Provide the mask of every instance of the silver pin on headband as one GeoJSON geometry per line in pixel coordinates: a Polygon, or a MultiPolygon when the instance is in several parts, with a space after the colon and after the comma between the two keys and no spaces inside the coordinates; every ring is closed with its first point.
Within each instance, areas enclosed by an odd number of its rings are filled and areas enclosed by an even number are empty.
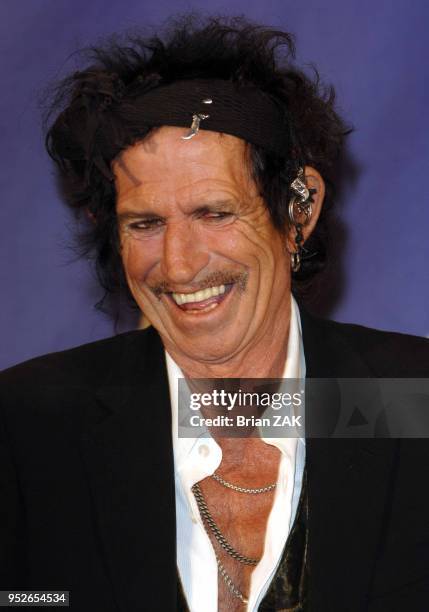
{"type": "Polygon", "coordinates": [[[203,114],[194,114],[192,120],[193,118],[192,123],[189,131],[186,135],[181,137],[184,140],[189,140],[198,134],[200,127],[200,122],[205,119],[206,119],[210,116],[209,115],[203,114]]]}
{"type": "MultiPolygon", "coordinates": [[[[184,140],[189,140],[198,134],[200,127],[200,122],[210,117],[210,114],[197,113],[192,115],[192,123],[189,131],[186,135],[181,137],[184,140]]],[[[202,103],[207,105],[212,104],[213,100],[210,98],[206,98],[202,100],[202,103]]]]}

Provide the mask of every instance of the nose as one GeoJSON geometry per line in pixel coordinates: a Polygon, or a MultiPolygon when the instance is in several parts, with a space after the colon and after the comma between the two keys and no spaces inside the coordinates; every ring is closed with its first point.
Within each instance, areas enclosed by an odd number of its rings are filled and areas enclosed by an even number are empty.
{"type": "Polygon", "coordinates": [[[209,254],[207,246],[198,234],[193,230],[191,222],[171,222],[167,227],[164,233],[163,240],[163,249],[161,265],[161,271],[166,281],[172,284],[183,285],[191,282],[195,280],[199,272],[208,264],[209,258],[209,254]]]}

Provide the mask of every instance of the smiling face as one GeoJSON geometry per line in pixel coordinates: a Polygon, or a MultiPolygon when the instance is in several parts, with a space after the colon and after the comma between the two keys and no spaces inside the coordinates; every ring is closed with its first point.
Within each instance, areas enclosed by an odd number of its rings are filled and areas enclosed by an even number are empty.
{"type": "Polygon", "coordinates": [[[244,142],[235,137],[202,130],[190,141],[182,140],[184,129],[164,126],[146,139],[123,152],[113,165],[117,194],[117,211],[123,264],[130,289],[137,303],[147,318],[159,332],[166,348],[183,369],[193,363],[206,364],[236,364],[250,354],[265,359],[279,341],[284,343],[288,328],[290,301],[290,260],[284,237],[272,225],[269,214],[249,173],[244,142]]]}

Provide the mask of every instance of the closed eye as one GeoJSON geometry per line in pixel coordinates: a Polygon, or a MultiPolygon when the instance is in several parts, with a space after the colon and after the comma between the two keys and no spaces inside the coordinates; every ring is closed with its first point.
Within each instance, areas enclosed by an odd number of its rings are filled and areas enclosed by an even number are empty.
{"type": "Polygon", "coordinates": [[[159,218],[146,218],[148,219],[143,219],[131,222],[132,223],[127,224],[127,228],[129,232],[136,233],[150,233],[160,228],[164,225],[164,221],[159,218]]]}
{"type": "Polygon", "coordinates": [[[232,221],[235,216],[233,213],[226,211],[206,211],[200,215],[200,218],[207,222],[211,224],[221,224],[227,222],[232,221]]]}
{"type": "Polygon", "coordinates": [[[232,213],[220,211],[221,212],[214,212],[208,213],[204,216],[207,218],[224,218],[230,216],[232,213]]]}

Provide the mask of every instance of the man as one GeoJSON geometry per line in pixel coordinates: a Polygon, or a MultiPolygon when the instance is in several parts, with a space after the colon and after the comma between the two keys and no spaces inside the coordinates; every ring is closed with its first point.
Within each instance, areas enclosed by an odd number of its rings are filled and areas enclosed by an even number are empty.
{"type": "Polygon", "coordinates": [[[333,109],[333,100],[287,61],[276,60],[275,45],[283,44],[292,53],[290,36],[238,22],[209,21],[205,26],[182,22],[166,38],[97,50],[94,64],[63,82],[57,100],[67,103],[48,131],[48,150],[57,163],[68,203],[88,219],[100,277],[106,289],[126,289],[153,327],[33,360],[2,374],[2,454],[1,589],[69,589],[71,606],[77,611],[150,610],[224,611],[229,610],[425,610],[429,593],[427,502],[421,492],[428,474],[426,442],[402,440],[266,438],[262,437],[182,439],[177,435],[177,378],[193,379],[427,377],[429,352],[426,340],[312,319],[291,298],[292,280],[306,282],[325,260],[326,203],[332,200],[331,176],[346,128],[333,109]]]}

